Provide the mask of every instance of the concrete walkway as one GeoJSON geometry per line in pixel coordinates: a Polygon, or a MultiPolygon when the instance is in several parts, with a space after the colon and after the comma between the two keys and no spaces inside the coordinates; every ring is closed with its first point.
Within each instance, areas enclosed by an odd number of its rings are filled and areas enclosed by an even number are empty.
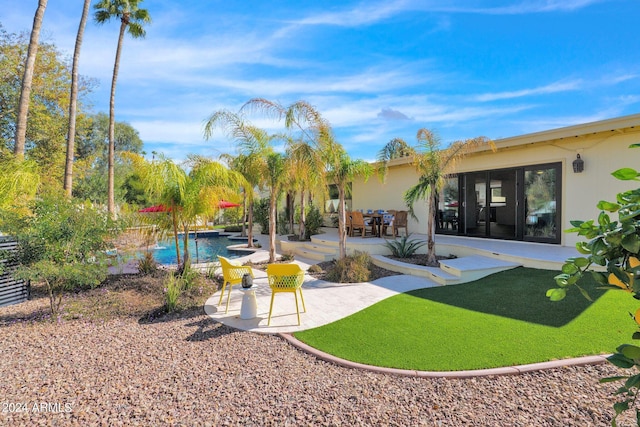
{"type": "MultiPolygon", "coordinates": [[[[235,288],[232,292],[228,312],[225,314],[226,292],[221,305],[217,306],[220,296],[219,292],[210,297],[205,304],[205,312],[216,321],[235,328],[260,333],[290,333],[322,326],[343,318],[394,295],[412,290],[437,286],[439,285],[428,279],[405,275],[388,276],[369,283],[340,284],[322,281],[306,275],[302,289],[306,307],[306,313],[301,313],[301,325],[297,325],[297,319],[294,295],[286,293],[275,296],[271,325],[267,325],[271,293],[265,271],[254,269],[254,284],[258,310],[256,319],[246,320],[240,319],[240,311],[243,294],[235,288]]],[[[299,259],[293,262],[299,264],[305,271],[313,262],[299,259]]]]}

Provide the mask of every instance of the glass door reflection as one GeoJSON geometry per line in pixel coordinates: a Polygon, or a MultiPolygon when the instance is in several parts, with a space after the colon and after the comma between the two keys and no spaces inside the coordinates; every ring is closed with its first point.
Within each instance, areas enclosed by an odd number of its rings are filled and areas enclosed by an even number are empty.
{"type": "Polygon", "coordinates": [[[524,174],[524,187],[525,219],[524,236],[526,240],[549,241],[559,241],[558,230],[558,209],[559,205],[558,200],[559,193],[558,186],[558,180],[559,168],[554,165],[549,167],[526,168],[524,174]]]}

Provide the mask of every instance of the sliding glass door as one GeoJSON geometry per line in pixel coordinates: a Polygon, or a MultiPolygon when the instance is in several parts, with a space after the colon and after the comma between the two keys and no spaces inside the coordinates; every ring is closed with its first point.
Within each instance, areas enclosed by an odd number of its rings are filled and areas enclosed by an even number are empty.
{"type": "Polygon", "coordinates": [[[524,209],[525,213],[524,240],[534,241],[559,242],[560,205],[559,198],[561,191],[560,178],[561,168],[557,163],[550,165],[533,166],[524,168],[524,209]]]}
{"type": "Polygon", "coordinates": [[[438,216],[437,221],[439,233],[466,235],[467,236],[559,243],[560,237],[558,224],[560,223],[561,163],[465,173],[447,179],[444,189],[438,196],[438,216]]]}

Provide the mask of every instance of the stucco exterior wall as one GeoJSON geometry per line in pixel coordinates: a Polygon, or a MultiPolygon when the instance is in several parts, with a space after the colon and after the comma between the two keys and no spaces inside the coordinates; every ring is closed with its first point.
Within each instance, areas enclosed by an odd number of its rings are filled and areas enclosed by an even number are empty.
{"type": "MultiPolygon", "coordinates": [[[[530,143],[514,144],[514,139],[496,141],[497,151],[477,153],[469,156],[458,163],[456,172],[470,172],[558,162],[562,163],[561,226],[563,231],[570,228],[570,221],[576,219],[584,220],[596,219],[599,212],[595,206],[601,200],[615,201],[615,193],[639,187],[637,181],[619,181],[611,176],[611,172],[620,168],[629,167],[640,169],[640,148],[629,149],[629,144],[640,143],[640,129],[636,127],[530,143]],[[580,173],[573,173],[572,164],[579,152],[584,163],[584,171],[580,173]]],[[[406,205],[403,200],[403,195],[406,190],[417,182],[417,175],[413,166],[406,163],[390,167],[385,183],[381,183],[375,177],[364,183],[361,179],[353,182],[353,209],[405,209],[406,205]]],[[[420,202],[413,207],[420,221],[411,218],[409,226],[410,232],[426,233],[427,219],[427,211],[426,202],[420,202]]],[[[577,241],[583,240],[572,233],[561,233],[561,244],[565,246],[574,246],[577,241]]]]}

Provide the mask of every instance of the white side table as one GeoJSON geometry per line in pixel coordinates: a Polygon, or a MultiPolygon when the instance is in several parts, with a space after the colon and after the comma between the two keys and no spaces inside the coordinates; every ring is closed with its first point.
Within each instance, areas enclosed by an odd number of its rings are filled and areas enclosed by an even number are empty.
{"type": "Polygon", "coordinates": [[[242,304],[241,302],[240,319],[252,319],[257,317],[257,301],[255,293],[256,286],[253,286],[249,288],[239,288],[243,293],[242,304]]]}

